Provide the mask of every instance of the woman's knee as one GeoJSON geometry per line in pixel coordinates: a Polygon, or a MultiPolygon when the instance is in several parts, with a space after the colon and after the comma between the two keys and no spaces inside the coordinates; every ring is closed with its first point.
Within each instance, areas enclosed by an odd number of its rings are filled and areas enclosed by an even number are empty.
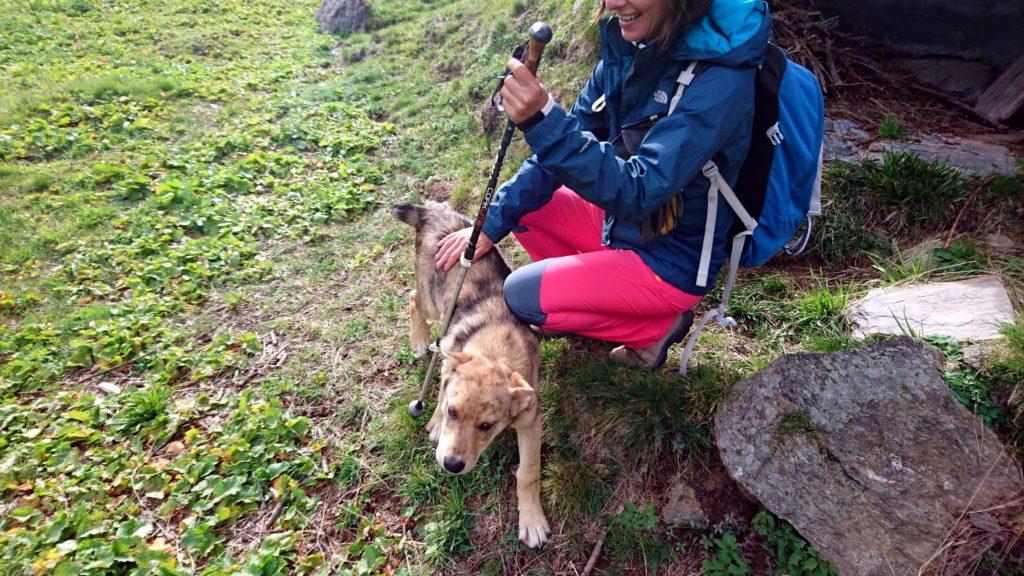
{"type": "Polygon", "coordinates": [[[542,309],[540,301],[540,292],[541,280],[544,270],[547,266],[547,261],[540,261],[521,267],[510,274],[505,280],[503,290],[505,300],[511,311],[522,321],[537,326],[543,326],[547,316],[542,309]]]}

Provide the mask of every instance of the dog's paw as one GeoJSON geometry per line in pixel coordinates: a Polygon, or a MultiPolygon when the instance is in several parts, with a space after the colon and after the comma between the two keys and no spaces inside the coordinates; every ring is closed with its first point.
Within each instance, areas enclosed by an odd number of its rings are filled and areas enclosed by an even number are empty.
{"type": "Polygon", "coordinates": [[[426,426],[426,430],[428,431],[430,440],[437,444],[439,439],[441,426],[440,425],[441,419],[436,411],[426,426]]]}
{"type": "Polygon", "coordinates": [[[532,508],[520,509],[519,530],[519,539],[523,542],[530,548],[538,548],[547,542],[550,529],[542,510],[538,507],[532,508]]]}
{"type": "Polygon", "coordinates": [[[422,342],[416,342],[412,343],[411,348],[413,354],[416,359],[420,359],[425,356],[429,349],[429,340],[422,342]]]}

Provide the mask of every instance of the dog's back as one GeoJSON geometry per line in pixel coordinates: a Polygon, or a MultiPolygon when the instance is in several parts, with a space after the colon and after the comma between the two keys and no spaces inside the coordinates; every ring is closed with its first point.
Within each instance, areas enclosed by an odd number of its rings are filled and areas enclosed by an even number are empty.
{"type": "MultiPolygon", "coordinates": [[[[511,313],[505,302],[502,291],[504,279],[512,272],[495,248],[475,262],[469,269],[459,294],[458,304],[442,346],[448,351],[460,351],[470,344],[489,348],[495,345],[508,346],[518,350],[514,353],[517,363],[536,352],[536,340],[529,328],[511,313]]],[[[416,295],[417,305],[426,318],[440,319],[450,303],[459,269],[458,265],[447,271],[436,268],[434,258],[438,242],[449,234],[472,225],[469,219],[441,203],[426,201],[424,205],[398,204],[392,211],[393,216],[416,229],[415,265],[417,289],[416,295]]],[[[524,372],[527,378],[533,375],[529,372],[524,372]]],[[[525,364],[536,364],[527,360],[525,364]]]]}
{"type": "MultiPolygon", "coordinates": [[[[427,201],[422,205],[404,203],[396,205],[391,214],[396,218],[412,226],[416,232],[415,267],[417,283],[417,295],[428,317],[438,318],[446,308],[453,292],[458,270],[458,265],[447,271],[436,269],[434,259],[439,241],[454,232],[472,225],[470,220],[442,203],[427,201]]],[[[472,265],[468,271],[459,297],[461,313],[467,312],[473,302],[498,296],[503,303],[502,288],[504,280],[511,271],[497,250],[491,250],[472,265]]]]}

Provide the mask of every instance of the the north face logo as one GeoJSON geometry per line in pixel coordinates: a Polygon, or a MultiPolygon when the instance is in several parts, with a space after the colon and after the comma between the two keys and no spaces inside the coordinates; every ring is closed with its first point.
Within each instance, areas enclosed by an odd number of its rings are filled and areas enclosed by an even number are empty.
{"type": "Polygon", "coordinates": [[[668,96],[666,92],[662,90],[657,90],[654,95],[654,100],[660,104],[664,104],[668,102],[668,96]]]}

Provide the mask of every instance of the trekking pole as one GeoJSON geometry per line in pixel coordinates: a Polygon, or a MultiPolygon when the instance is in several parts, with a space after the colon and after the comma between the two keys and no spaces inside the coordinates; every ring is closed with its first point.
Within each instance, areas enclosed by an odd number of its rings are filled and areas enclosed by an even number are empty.
{"type": "MultiPolygon", "coordinates": [[[[491,170],[489,181],[476,218],[468,244],[460,259],[460,265],[453,295],[442,322],[438,338],[431,346],[432,356],[418,397],[408,405],[409,413],[415,418],[420,417],[424,410],[424,401],[440,350],[440,342],[446,333],[455,310],[463,282],[475,255],[476,245],[494,193],[507,150],[511,142],[516,128],[514,123],[508,119],[498,152],[491,170]]],[[[545,47],[553,35],[551,27],[543,22],[536,22],[530,28],[530,40],[516,49],[513,54],[514,58],[521,60],[530,72],[535,74],[545,47]]],[[[500,99],[500,91],[503,86],[505,77],[510,73],[507,68],[491,98],[491,106],[502,112],[500,99]]]]}

